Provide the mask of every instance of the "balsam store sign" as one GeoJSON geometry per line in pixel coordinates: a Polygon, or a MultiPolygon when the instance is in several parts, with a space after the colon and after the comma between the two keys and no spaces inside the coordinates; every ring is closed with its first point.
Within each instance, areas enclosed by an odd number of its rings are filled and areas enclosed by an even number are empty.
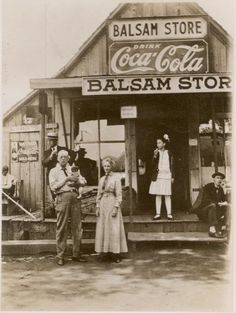
{"type": "Polygon", "coordinates": [[[181,17],[183,18],[165,18],[117,21],[112,21],[108,28],[109,40],[109,71],[110,75],[135,74],[190,74],[188,73],[200,74],[208,72],[208,44],[204,39],[207,34],[207,23],[202,17],[196,18],[187,17],[189,18],[181,17]]]}

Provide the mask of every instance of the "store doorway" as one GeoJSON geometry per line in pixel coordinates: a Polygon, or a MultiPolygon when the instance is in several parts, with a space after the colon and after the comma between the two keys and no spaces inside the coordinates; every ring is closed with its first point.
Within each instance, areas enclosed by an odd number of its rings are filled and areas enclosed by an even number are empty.
{"type": "Polygon", "coordinates": [[[174,167],[175,177],[174,182],[172,185],[172,204],[173,212],[181,210],[182,211],[187,211],[189,204],[189,185],[188,178],[189,174],[188,161],[188,133],[187,120],[184,118],[165,117],[160,119],[143,119],[137,120],[136,128],[137,130],[137,152],[138,198],[138,208],[143,213],[147,212],[148,213],[154,212],[155,208],[155,197],[150,195],[149,194],[149,187],[151,180],[151,161],[153,156],[153,152],[156,147],[156,139],[159,134],[168,134],[170,138],[170,146],[174,159],[174,167]]]}

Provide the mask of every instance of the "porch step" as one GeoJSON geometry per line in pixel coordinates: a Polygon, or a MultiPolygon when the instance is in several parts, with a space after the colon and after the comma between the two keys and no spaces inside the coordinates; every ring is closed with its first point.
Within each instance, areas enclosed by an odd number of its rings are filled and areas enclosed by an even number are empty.
{"type": "Polygon", "coordinates": [[[208,233],[202,232],[170,232],[166,233],[142,232],[128,232],[128,240],[135,243],[140,242],[216,242],[218,243],[227,242],[227,238],[214,238],[209,236],[208,233]]]}
{"type": "MultiPolygon", "coordinates": [[[[153,221],[151,215],[139,215],[133,216],[133,222],[131,226],[128,216],[123,217],[126,234],[130,231],[140,233],[155,233],[198,232],[208,232],[208,225],[198,220],[197,216],[193,214],[179,214],[175,213],[173,222],[165,219],[153,221]]],[[[56,219],[46,219],[43,221],[39,219],[33,220],[23,217],[15,216],[17,217],[2,217],[2,240],[55,240],[56,224],[56,219]]],[[[91,215],[86,217],[83,221],[83,237],[86,239],[95,239],[96,217],[91,215]]]]}
{"type": "MultiPolygon", "coordinates": [[[[56,241],[54,240],[10,240],[6,241],[2,241],[2,256],[17,255],[29,255],[43,253],[56,253],[56,241]]],[[[92,250],[94,246],[94,239],[82,239],[82,247],[84,252],[86,247],[88,247],[87,248],[92,246],[92,250]]],[[[70,247],[72,246],[72,240],[70,239],[68,240],[67,241],[67,246],[70,247]]]]}

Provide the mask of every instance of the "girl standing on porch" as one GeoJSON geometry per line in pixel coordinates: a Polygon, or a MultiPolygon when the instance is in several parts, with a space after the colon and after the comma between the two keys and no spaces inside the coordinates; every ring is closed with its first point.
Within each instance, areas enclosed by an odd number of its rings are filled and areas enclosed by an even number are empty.
{"type": "Polygon", "coordinates": [[[97,197],[96,202],[96,210],[97,222],[96,226],[95,247],[95,251],[99,253],[102,258],[106,257],[108,252],[113,254],[113,260],[117,263],[121,262],[120,253],[128,252],[122,216],[120,206],[122,199],[122,191],[120,178],[116,174],[112,172],[112,167],[114,166],[114,162],[109,158],[105,158],[102,163],[105,173],[105,174],[99,181],[97,197]]]}
{"type": "Polygon", "coordinates": [[[161,210],[162,196],[164,196],[167,213],[167,217],[169,220],[173,220],[171,205],[171,196],[172,192],[171,188],[171,184],[173,181],[172,174],[173,160],[172,156],[170,152],[166,147],[169,142],[169,137],[166,133],[163,137],[157,137],[157,147],[154,151],[152,162],[152,179],[149,190],[149,194],[156,195],[156,214],[153,218],[153,220],[157,220],[161,219],[161,210]]]}

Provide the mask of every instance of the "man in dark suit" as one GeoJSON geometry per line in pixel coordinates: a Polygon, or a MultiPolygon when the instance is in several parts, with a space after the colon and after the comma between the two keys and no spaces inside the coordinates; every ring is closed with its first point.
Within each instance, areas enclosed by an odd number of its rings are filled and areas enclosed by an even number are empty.
{"type": "MultiPolygon", "coordinates": [[[[58,161],[57,159],[59,151],[64,150],[68,151],[69,155],[69,165],[72,165],[75,159],[76,154],[75,153],[74,151],[58,145],[58,134],[55,132],[51,132],[47,134],[48,143],[49,145],[49,149],[44,152],[44,156],[42,162],[43,166],[48,169],[47,170],[46,174],[47,180],[47,184],[49,183],[48,180],[50,170],[55,167],[58,161]]],[[[53,200],[54,200],[55,196],[53,193],[54,192],[51,192],[53,200]]]]}
{"type": "Polygon", "coordinates": [[[197,208],[196,213],[200,220],[207,222],[209,225],[209,236],[219,238],[224,237],[227,233],[229,226],[229,204],[226,200],[226,196],[222,187],[221,186],[222,181],[225,177],[225,175],[219,172],[215,172],[212,176],[213,182],[208,184],[204,186],[203,191],[202,200],[200,206],[197,208]],[[219,225],[222,223],[220,231],[219,230],[219,225]]]}
{"type": "Polygon", "coordinates": [[[76,153],[75,161],[75,165],[79,167],[81,175],[86,178],[87,183],[89,186],[93,186],[98,184],[98,181],[97,176],[98,178],[97,171],[97,165],[96,161],[89,158],[84,157],[87,153],[85,149],[80,147],[78,151],[74,152],[76,153]]]}

